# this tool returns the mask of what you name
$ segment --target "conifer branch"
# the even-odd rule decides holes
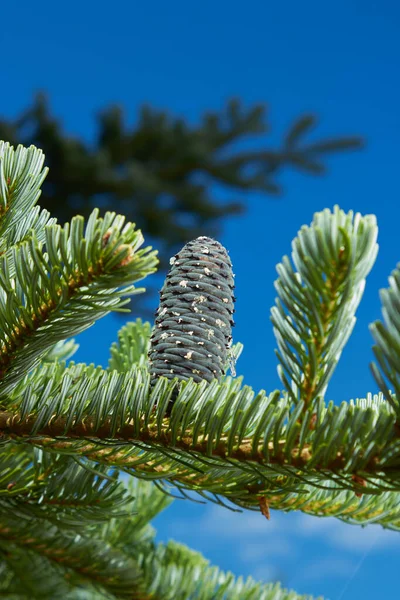
[[[53,527],[44,528],[42,523],[18,519],[9,514],[5,514],[0,510],[0,541],[6,542],[8,548],[12,551],[14,547],[30,550],[52,562],[76,573],[93,584],[111,592],[118,598],[130,600],[142,600],[144,589],[141,573],[137,562],[120,551],[111,547],[103,540],[94,539],[77,534],[73,536]]]
[[[373,349],[378,364],[372,363],[371,368],[376,381],[385,396],[392,406],[397,416],[398,426],[400,419],[400,362],[399,358],[400,354],[400,305],[399,301],[400,283],[400,262],[389,278],[389,288],[381,290],[380,296],[383,307],[382,310],[384,319],[384,323],[377,321],[370,325],[370,330],[376,343]],[[388,385],[392,386],[393,392],[389,390]]]
[[[41,150],[32,146],[25,148],[19,145],[16,150],[7,143],[0,141],[0,246],[1,254],[10,250],[13,245],[20,243],[28,236],[29,232],[33,229],[42,242],[44,235],[44,226],[56,223],[56,219],[50,218],[49,211],[42,211],[35,205],[40,196],[42,184],[48,172],[48,168],[43,168],[44,155]]]
[[[173,542],[163,545],[154,545],[154,532],[147,522],[169,503],[169,498],[149,483],[137,480],[127,488],[120,482],[121,494],[127,498],[135,496],[135,511],[127,510],[124,516],[105,519],[105,523],[95,526],[82,518],[77,536],[72,523],[61,520],[57,525],[48,520],[46,513],[39,515],[23,513],[23,518],[15,519],[11,505],[7,508],[0,503],[0,555],[8,569],[3,568],[0,583],[0,593],[17,594],[18,599],[25,597],[32,589],[47,599],[57,598],[71,600],[81,599],[120,598],[161,600],[167,596],[213,600],[221,594],[228,593],[231,600],[244,600],[256,597],[262,600],[311,600],[310,596],[298,595],[294,592],[283,589],[279,584],[260,584],[249,578],[245,581],[210,565],[201,555]]]
[[[279,277],[275,284],[278,295],[275,306],[270,312],[278,347],[277,355],[279,362],[278,372],[282,382],[294,403],[304,401],[304,410],[313,405],[318,396],[324,396],[331,376],[355,324],[355,313],[362,296],[365,284],[365,278],[373,265],[378,251],[376,218],[370,215],[363,217],[350,211],[347,215],[336,206],[333,213],[328,210],[316,214],[310,227],[303,226],[293,244],[292,256],[294,267],[286,255],[277,267]]]
[[[91,367],[86,375],[83,365],[73,365],[67,369],[62,365],[50,365],[41,369],[41,376],[33,382],[28,378],[15,390],[21,409],[0,413],[0,430],[3,434],[47,450],[79,456],[141,476],[170,482],[180,489],[194,490],[208,498],[225,497],[242,507],[257,508],[260,496],[266,496],[271,507],[291,508],[302,507],[308,512],[346,517],[350,505],[354,521],[365,522],[375,510],[386,526],[398,528],[397,490],[400,461],[400,443],[395,430],[395,415],[388,405],[379,397],[340,406],[318,404],[318,419],[310,429],[311,415],[307,412],[299,423],[302,405],[290,413],[290,400],[275,393],[266,396],[263,392],[255,395],[249,387],[239,388],[240,380],[228,378],[224,383],[200,384],[186,382],[177,397],[170,418],[164,416],[176,382],[161,379],[150,394],[150,375],[145,367],[137,368],[126,373],[107,372]],[[337,499],[344,491],[346,501],[338,511]]]
[[[46,252],[31,231],[31,239],[13,250],[13,263],[16,267],[15,278],[11,274],[10,264],[6,256],[0,257],[0,322],[2,329],[0,333],[0,390],[5,393],[40,361],[41,356],[56,343],[65,339],[69,333],[76,334],[90,326],[93,322],[113,310],[120,310],[127,301],[124,297],[141,291],[130,284],[153,272],[156,263],[155,252],[149,252],[149,248],[139,249],[143,241],[140,231],[136,231],[133,224],[124,225],[124,219],[108,212],[103,219],[98,217],[98,211],[93,211],[84,230],[84,218],[78,217],[72,221],[71,228],[67,225],[63,228],[57,225],[45,226]]]
[[[167,593],[176,590],[176,598],[180,593],[182,598],[189,598],[193,600],[213,600],[217,598],[229,598],[229,600],[251,600],[255,598],[259,600],[314,600],[308,595],[298,595],[293,591],[282,588],[280,584],[264,584],[256,582],[250,577],[245,580],[241,578],[235,579],[232,573],[226,573],[211,565],[198,553],[192,551],[182,545],[175,542],[169,542],[167,545],[159,544],[150,555],[143,557],[142,565],[144,569],[148,583],[150,595],[154,594],[156,598],[164,598]]]
[[[85,225],[82,216],[61,228],[35,205],[44,176],[43,157],[35,148],[15,150],[2,143],[0,147],[0,504],[0,592],[23,599],[29,586],[43,596],[68,598],[80,586],[83,600],[90,598],[161,598],[180,589],[192,598],[212,599],[228,591],[232,599],[297,600],[300,596],[277,587],[232,579],[178,545],[155,546],[149,520],[167,504],[170,485],[185,498],[190,490],[206,500],[257,510],[269,517],[270,509],[297,510],[320,516],[333,516],[352,524],[376,523],[400,531],[400,437],[399,433],[400,267],[392,274],[389,290],[382,293],[384,323],[372,324],[377,363],[372,369],[383,393],[337,406],[324,398],[327,385],[355,322],[355,312],[377,252],[375,218],[334,209],[317,214],[310,227],[303,227],[293,244],[292,263],[286,256],[278,267],[277,302],[271,313],[278,346],[279,372],[285,391],[255,392],[239,378],[223,376],[228,358],[240,354],[241,346],[229,347],[233,308],[233,279],[227,254],[217,242],[203,237],[184,248],[164,290],[156,324],[161,333],[139,320],[124,327],[112,348],[109,369],[66,362],[77,348],[69,338],[111,310],[123,310],[124,296],[138,292],[133,283],[155,270],[155,253],[141,248],[142,234],[114,212],[100,218],[95,210]],[[307,119],[291,131],[286,141],[288,157],[295,157],[297,138],[311,126]],[[38,568],[24,585],[17,583],[28,558]],[[203,322],[220,327],[218,344],[210,343]],[[119,471],[136,476],[136,487],[127,489],[118,480]],[[204,269],[198,251],[215,262]],[[316,168],[311,144],[309,168]],[[137,482],[139,478],[154,480],[155,486]],[[317,147],[316,152],[330,151],[329,145]]]

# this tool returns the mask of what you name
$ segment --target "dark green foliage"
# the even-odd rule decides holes
[[[210,565],[201,555],[173,542],[166,545],[154,543],[155,531],[148,522],[171,503],[171,499],[150,483],[131,478],[128,484],[118,480],[117,472],[84,459],[80,465],[71,457],[38,451],[31,446],[11,442],[0,447],[0,462],[4,476],[0,480],[0,596],[12,600],[124,600],[254,600],[312,600],[283,589],[277,584],[262,584],[250,579],[245,581]]]
[[[33,144],[44,151],[49,172],[43,184],[40,204],[63,224],[77,214],[88,218],[94,207],[122,214],[141,228],[147,240],[159,250],[161,271],[167,268],[167,258],[189,240],[202,235],[218,237],[222,219],[244,212],[246,193],[254,191],[276,196],[282,192],[278,178],[283,169],[294,168],[312,176],[325,173],[324,161],[327,154],[360,148],[361,138],[351,137],[306,141],[306,137],[316,125],[315,117],[307,114],[293,124],[279,147],[274,148],[263,142],[248,150],[247,138],[264,136],[270,130],[265,105],[256,105],[248,109],[243,107],[239,100],[232,100],[219,112],[206,112],[198,124],[191,124],[184,120],[146,106],[142,108],[133,127],[127,125],[122,107],[110,106],[98,115],[95,136],[91,142],[66,134],[50,109],[45,95],[38,94],[29,108],[13,121],[0,119],[0,139],[8,140],[13,146]],[[151,313],[144,298],[135,298],[135,312],[150,317]],[[219,191],[222,187],[232,199],[221,203]],[[150,282],[147,291],[155,293],[156,287]]]
[[[32,106],[14,121],[0,120],[0,139],[8,140],[12,144],[35,145],[43,150],[50,171],[43,185],[40,204],[63,223],[78,213],[88,217],[94,207],[122,213],[142,229],[148,240],[155,240],[163,258],[189,240],[201,235],[217,236],[221,218],[244,211],[243,202],[235,199],[249,191],[258,191],[268,194],[281,193],[277,177],[282,168],[293,167],[310,174],[321,174],[325,170],[322,161],[328,153],[359,148],[361,143],[359,138],[339,138],[308,142],[304,138],[316,124],[313,116],[302,117],[293,125],[278,149],[257,146],[261,149],[241,150],[232,149],[249,136],[259,136],[269,131],[265,107],[260,104],[245,110],[238,100],[231,100],[221,112],[207,112],[198,125],[192,125],[165,112],[158,112],[146,106],[141,110],[136,125],[131,129],[126,123],[122,109],[115,106],[105,109],[98,117],[94,142],[90,144],[67,135],[51,113],[45,95],[38,95]],[[215,198],[215,183],[232,191],[235,201],[222,204]]]
[[[229,349],[232,341],[231,330],[233,324],[234,300],[233,292],[234,284],[231,262],[227,252],[220,243],[207,237],[202,236],[186,244],[178,254],[171,259],[171,266],[160,294],[160,303],[151,340],[150,353],[150,369],[153,383],[161,376],[186,380],[191,378],[197,382],[204,380],[209,382],[223,375]]]

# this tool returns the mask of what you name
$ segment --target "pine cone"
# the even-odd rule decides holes
[[[156,314],[155,327],[151,339],[149,357],[152,386],[160,376],[185,380],[191,378],[197,382],[204,380],[210,382],[224,374],[224,370],[227,360],[227,352],[232,342],[231,330],[233,325],[234,301],[234,277],[228,253],[220,243],[208,237],[202,236],[188,243],[170,261],[171,266],[160,294],[160,304]]]

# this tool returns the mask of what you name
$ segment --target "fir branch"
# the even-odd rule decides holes
[[[125,372],[132,368],[133,365],[142,366],[147,365],[148,361],[147,357],[149,348],[151,331],[151,325],[147,322],[143,322],[139,317],[136,322],[128,323],[119,330],[118,335],[118,342],[113,343],[110,350],[111,356],[109,360],[109,369],[121,372]]]
[[[56,223],[56,219],[49,219],[49,211],[42,211],[35,205],[41,193],[41,186],[48,172],[48,168],[43,168],[44,155],[41,150],[32,146],[25,148],[19,144],[16,150],[8,143],[0,141],[0,249],[2,253],[15,244],[21,243],[32,228],[39,235],[43,235],[44,225]]]
[[[59,598],[93,600],[122,598],[164,600],[168,599],[175,600],[191,598],[198,600],[235,599],[258,598],[262,600],[311,600],[311,596],[300,596],[275,584],[258,583],[249,578],[245,581],[210,565],[201,555],[173,542],[155,545],[151,536],[143,535],[143,530],[148,530],[147,521],[168,503],[168,498],[150,484],[143,481],[129,486],[129,493],[135,493],[137,514],[111,520],[102,527],[88,528],[84,520],[79,536],[74,536],[74,545],[69,544],[68,525],[61,532],[45,520],[38,526],[25,519],[20,520],[17,526],[13,515],[9,521],[0,509],[0,556],[4,548],[4,558],[13,577],[7,577],[5,573],[0,582],[0,589],[15,594],[18,600],[29,598],[29,590],[46,598]],[[129,595],[129,576],[126,569],[134,564],[138,577]],[[80,566],[81,554],[87,547],[94,563],[87,568],[87,560]],[[100,571],[107,555],[111,563],[106,568],[106,572]],[[112,582],[107,576],[113,568],[115,577]],[[27,528],[32,530],[28,540],[24,535]],[[34,573],[28,567],[27,562],[36,566]],[[27,577],[22,578],[23,568],[27,569]],[[15,539],[16,530],[23,537]],[[120,560],[115,569],[116,556]],[[131,582],[136,573],[131,573]]]
[[[0,462],[2,469],[0,480],[0,503],[2,507],[19,513],[31,518],[41,519],[45,518],[61,527],[67,526],[80,529],[84,520],[87,525],[106,521],[131,511],[133,498],[119,482],[117,471],[110,475],[110,466],[94,464],[87,460],[78,463],[76,457],[43,452],[35,449],[32,445],[24,445],[12,443],[3,446],[0,451]]]
[[[370,330],[376,343],[373,348],[378,364],[372,363],[371,368],[376,381],[384,395],[393,408],[396,413],[397,421],[400,421],[400,362],[399,358],[400,354],[400,321],[399,317],[400,311],[399,297],[400,287],[400,263],[389,278],[389,288],[381,290],[380,295],[383,307],[382,310],[385,322],[377,321],[370,325]],[[388,384],[392,386],[394,392],[389,391]]]
[[[278,584],[265,584],[257,582],[250,577],[246,580],[234,577],[232,573],[222,571],[216,567],[212,566],[198,553],[190,550],[184,546],[175,542],[170,542],[166,545],[160,544],[154,548],[153,553],[146,553],[140,562],[147,580],[149,594],[164,600],[221,600],[251,600],[255,598],[259,600],[313,600],[310,595],[299,595],[292,591],[286,590]]]
[[[65,572],[60,565],[53,563],[45,557],[38,555],[32,550],[14,545],[0,538],[0,558],[5,570],[3,574],[0,570],[0,597],[5,597],[9,600],[31,600],[39,597],[44,600],[57,600],[72,599],[70,594],[74,591],[74,583],[80,585],[78,581],[69,581],[65,576]]]
[[[170,505],[172,498],[166,494],[158,487],[151,482],[131,476],[123,485],[126,494],[134,498],[134,510],[126,513],[123,517],[111,517],[102,527],[100,536],[109,542],[113,547],[120,548],[129,553],[136,550],[138,544],[147,544],[153,541],[156,532],[149,522],[154,518],[162,511]]]
[[[72,357],[79,348],[79,344],[75,343],[75,339],[73,337],[72,339],[60,341],[53,345],[50,349],[42,358],[42,363],[44,362],[65,361]]]
[[[101,219],[96,209],[88,220],[85,231],[83,217],[78,217],[62,228],[58,225],[46,226],[46,252],[33,233],[29,241],[14,249],[13,262],[17,266],[15,278],[11,275],[10,265],[6,256],[0,257],[0,368],[1,381],[0,388],[3,394],[9,390],[30,370],[36,366],[45,352],[56,343],[89,327],[92,323],[112,310],[121,310],[127,300],[122,297],[141,291],[130,285],[153,271],[156,263],[155,252],[149,252],[149,248],[139,249],[143,241],[142,234],[129,223],[124,226],[124,219],[109,212]]]
[[[275,284],[278,295],[276,306],[271,309],[271,317],[278,346],[276,353],[279,361],[278,373],[293,403],[304,402],[304,410],[311,406],[319,396],[324,396],[331,376],[355,324],[355,313],[362,296],[366,276],[372,267],[378,250],[376,242],[377,233],[376,218],[370,215],[363,217],[350,211],[347,215],[336,206],[333,213],[328,210],[316,214],[310,227],[303,226],[293,244],[292,256],[294,268],[288,257],[284,257],[282,263],[277,266],[279,277]]]
[[[126,373],[109,372],[77,365],[69,366],[53,364],[43,368],[34,381],[27,377],[16,390],[20,408],[14,402],[12,411],[0,413],[0,430],[6,435],[48,450],[84,457],[145,477],[169,481],[180,488],[225,497],[242,507],[258,507],[260,496],[276,497],[276,505],[295,489],[300,500],[292,505],[301,505],[301,499],[308,495],[312,512],[319,509],[310,492],[325,489],[323,513],[329,514],[340,490],[348,490],[349,498],[356,497],[355,511],[362,501],[354,494],[372,495],[371,504],[376,508],[375,498],[384,492],[399,489],[400,443],[395,431],[395,416],[389,405],[378,397],[338,406],[318,402],[316,421],[311,428],[311,414],[307,413],[300,419],[302,404],[291,412],[289,398],[274,392],[267,397],[263,391],[256,395],[246,386],[240,390],[240,380],[197,384],[187,381],[176,398],[170,419],[164,416],[175,383],[161,378],[151,394],[148,369],[136,368]],[[387,504],[383,503],[380,514],[384,515]],[[396,509],[389,524],[398,518]],[[366,484],[360,485],[357,478],[361,478]]]
[[[14,246],[19,245],[31,238],[32,229],[41,244],[45,243],[45,227],[56,223],[56,218],[50,218],[50,213],[46,210],[42,210],[36,204],[41,192],[41,186],[48,172],[48,168],[43,168],[44,155],[41,150],[32,146],[25,148],[19,145],[16,150],[8,143],[0,141],[0,256],[6,255],[10,276],[15,277],[17,266],[14,262]]]
[[[245,583],[210,567],[201,557],[176,544],[155,547],[149,520],[168,504],[167,489],[172,485],[187,497],[186,489],[226,506],[225,501],[269,515],[269,509],[297,510],[359,524],[374,523],[400,530],[400,439],[398,433],[398,326],[400,271],[392,276],[390,292],[383,294],[385,326],[375,325],[376,355],[383,375],[374,367],[389,403],[381,395],[336,406],[323,400],[327,385],[354,323],[356,310],[377,251],[375,218],[327,211],[316,215],[311,227],[302,229],[293,244],[293,264],[285,256],[276,285],[279,297],[271,313],[279,349],[279,371],[286,391],[257,394],[239,378],[221,377],[228,356],[222,352],[211,382],[164,378],[163,337],[156,341],[156,368],[146,363],[150,326],[139,321],[124,329],[113,347],[109,369],[64,362],[76,348],[68,339],[111,310],[122,310],[126,295],[138,292],[132,284],[154,270],[155,254],[140,248],[143,238],[133,225],[111,212],[101,219],[94,210],[85,227],[82,216],[61,228],[35,205],[45,173],[41,152],[2,145],[0,149],[0,460],[3,468],[0,477],[0,591],[20,598],[38,590],[48,595],[55,587],[66,596],[79,587],[79,598],[194,598],[201,600],[260,597],[265,600],[294,600],[300,597],[277,586],[262,586],[251,581]],[[321,171],[316,155],[332,150],[334,143],[310,144],[301,150],[298,142],[314,122],[307,117],[290,131],[285,142],[285,160],[306,170]],[[204,160],[201,169],[228,184],[257,186],[269,183],[255,167],[248,180],[234,175],[241,172],[241,156],[235,156],[236,164],[221,163],[218,175]],[[157,489],[139,483],[127,490],[117,479],[118,471],[157,481]],[[259,127],[257,112],[244,122],[234,105],[230,107],[231,126]],[[38,570],[21,586],[12,582],[30,556]],[[227,324],[234,306],[220,284],[206,291],[228,304]],[[173,291],[162,298],[166,312],[174,304]],[[389,394],[384,378],[394,386],[396,394]],[[139,514],[132,514],[134,493]],[[208,310],[218,310],[212,298]],[[194,353],[188,337],[188,356]],[[274,159],[266,157],[274,173]],[[188,285],[179,277],[175,283]]]
[[[3,512],[0,506],[0,540],[6,543],[10,551],[16,548],[25,548],[74,573],[84,580],[88,580],[91,584],[109,591],[117,598],[133,600],[142,600],[143,589],[141,573],[137,562],[120,551],[113,548],[104,541],[96,538],[78,534],[71,535],[53,526],[43,527],[42,523],[34,522],[28,519],[20,519],[9,513]]]

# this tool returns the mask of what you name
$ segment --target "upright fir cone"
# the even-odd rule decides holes
[[[177,255],[170,259],[171,266],[160,294],[160,304],[156,314],[155,327],[151,339],[149,357],[152,386],[160,376],[185,380],[191,378],[197,382],[204,380],[210,382],[224,373],[229,348],[232,342],[232,333],[234,306],[234,279],[231,262],[227,252],[220,243],[208,237],[203,236],[187,243]]]

